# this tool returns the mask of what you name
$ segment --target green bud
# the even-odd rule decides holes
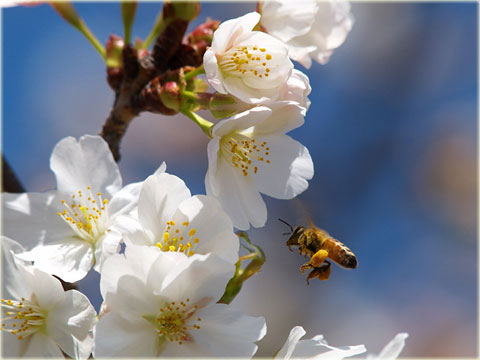
[[[108,39],[106,45],[106,61],[107,67],[112,68],[121,68],[123,63],[122,56],[122,51],[124,46],[124,42],[122,38],[116,35],[111,34]]]
[[[196,93],[203,93],[208,91],[209,87],[209,85],[207,81],[203,79],[197,78],[196,77],[193,81],[192,91]]]
[[[229,117],[253,107],[250,105],[242,102],[234,98],[233,96],[225,94],[215,93],[211,98],[209,104],[209,109],[212,115],[216,118],[222,118]]]
[[[217,303],[221,303],[230,304],[240,291],[244,282],[259,271],[263,265],[266,259],[263,250],[258,246],[251,243],[246,232],[240,231],[236,234],[247,243],[247,246],[243,246],[249,251],[250,254],[240,257],[236,264],[236,270],[234,275],[228,282],[224,293],[222,297]],[[250,263],[244,268],[241,267],[243,261],[247,261],[250,260]]]
[[[181,102],[180,89],[177,83],[172,81],[168,81],[161,88],[159,96],[160,96],[160,99],[165,106],[170,109],[178,112],[181,107]]]

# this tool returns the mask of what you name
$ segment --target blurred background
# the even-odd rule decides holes
[[[233,304],[251,315],[266,316],[268,334],[259,344],[258,356],[271,357],[283,344],[293,326],[302,325],[307,332],[306,339],[321,333],[334,346],[365,344],[369,352],[377,353],[398,332],[410,333],[402,357],[477,357],[477,132],[477,4],[353,3],[355,24],[345,43],[336,51],[327,65],[314,64],[308,71],[298,64],[294,64],[311,78],[311,104],[304,126],[289,134],[310,149],[315,166],[315,175],[308,190],[299,197],[301,203],[266,198],[270,218],[264,228],[249,230],[250,238],[264,249],[267,260],[261,272],[247,282]],[[112,106],[113,94],[105,80],[105,66],[100,57],[80,34],[68,25],[47,5],[7,8],[2,11],[3,110],[3,152],[28,191],[44,191],[55,187],[54,177],[49,168],[49,156],[55,144],[64,137],[98,133]],[[204,176],[207,168],[206,137],[188,118],[144,115],[133,121],[122,144],[120,168],[125,183],[143,180],[166,160],[169,172],[183,178],[194,194],[204,193]],[[305,260],[285,247],[287,227],[276,219],[280,217],[296,226],[308,220],[301,207],[307,208],[315,224],[349,246],[357,256],[360,266],[352,272],[333,266],[329,282],[312,281],[309,287],[298,269]],[[123,34],[119,4],[83,3],[74,6],[102,43],[112,33]],[[208,17],[226,20],[255,10],[255,3],[216,3],[203,3],[201,15],[191,24],[190,30]],[[162,5],[157,3],[140,3],[132,35],[145,39]],[[101,300],[98,287],[99,275],[93,272],[79,284],[98,310]]]

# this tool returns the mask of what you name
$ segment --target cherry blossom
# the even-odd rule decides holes
[[[100,284],[106,310],[96,326],[94,356],[103,358],[115,356],[128,357],[211,357],[215,356],[232,357],[251,357],[258,350],[255,342],[264,337],[266,331],[265,320],[260,317],[245,316],[239,311],[228,305],[215,303],[223,294],[227,283],[234,273],[234,265],[214,255],[195,255],[188,257],[176,252],[164,252],[152,251],[149,247],[131,245],[126,247],[125,254],[114,255],[107,259],[102,270]]]
[[[58,190],[44,193],[3,194],[3,233],[7,236],[18,239],[27,239],[29,243],[22,243],[29,251],[19,255],[22,259],[35,261],[35,266],[68,282],[74,282],[82,279],[93,266],[98,271],[104,259],[120,250],[121,234],[110,229],[115,217],[132,211],[137,204],[141,183],[135,183],[122,187],[122,179],[117,165],[106,143],[101,137],[85,135],[78,140],[68,137],[62,140],[55,146],[50,161],[50,166],[56,177]],[[166,166],[162,166],[157,172],[163,172]]]
[[[280,41],[265,33],[252,30],[259,21],[260,17],[259,13],[253,12],[237,18],[226,21],[220,25],[213,35],[212,45],[206,52],[204,56],[204,66],[208,82],[221,94],[231,94],[247,103],[256,104],[277,98],[278,94],[278,88],[284,85],[290,76],[294,65],[289,60],[287,47]]]

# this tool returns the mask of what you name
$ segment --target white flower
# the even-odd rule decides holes
[[[262,14],[260,22],[261,26],[266,32],[282,41],[288,46],[289,56],[307,68],[310,68],[312,58],[321,64],[325,64],[329,59],[334,49],[338,48],[345,40],[353,25],[353,18],[350,12],[350,5],[348,1],[342,0],[317,1],[313,0],[301,0],[297,1],[285,0],[260,1],[259,10]]]
[[[213,127],[212,138],[208,145],[209,168],[205,180],[207,194],[217,197],[225,210],[232,220],[235,227],[242,230],[248,229],[251,223],[254,227],[264,226],[267,218],[266,206],[259,192],[280,199],[291,199],[307,189],[309,180],[313,175],[313,164],[308,150],[302,145],[285,134],[285,133],[302,125],[304,121],[305,109],[296,103],[284,101],[271,104],[269,108],[262,106],[256,107],[219,122]]]
[[[215,303],[223,294],[227,282],[234,275],[234,265],[213,255],[195,255],[187,257],[175,252],[157,252],[148,247],[131,245],[126,247],[125,254],[117,254],[107,259],[102,269],[100,285],[102,294],[108,310],[100,319],[96,327],[94,356],[103,358],[115,356],[128,357],[211,357],[215,356],[232,357],[251,357],[258,350],[254,342],[265,336],[266,328],[264,318],[246,316],[228,305]]]
[[[143,183],[138,202],[138,217],[124,215],[117,218],[113,228],[122,233],[126,244],[154,246],[156,250],[181,252],[186,255],[213,253],[233,263],[238,260],[239,240],[233,231],[233,224],[216,199],[208,196],[198,195],[192,197],[190,191],[181,179],[173,175],[163,173],[150,176]]]
[[[253,12],[238,18],[229,20],[221,24],[213,36],[212,45],[206,52],[204,56],[204,66],[208,82],[218,91],[223,94],[229,93],[248,103],[260,103],[271,99],[275,99],[278,95],[278,88],[284,84],[290,76],[293,66],[288,56],[288,50],[282,42],[265,33],[252,30],[260,19],[259,13]]]
[[[306,333],[304,329],[301,326],[297,326],[292,329],[286,342],[274,358],[287,360],[290,359],[321,360],[319,359],[334,360],[338,360],[366,352],[364,345],[348,346],[337,348],[328,345],[321,334],[307,340],[300,340]]]
[[[2,237],[3,262],[6,267],[3,272],[4,284],[1,301],[2,315],[2,357],[34,357],[41,358],[48,357],[63,358],[62,351],[74,358],[87,359],[92,351],[93,341],[91,334],[92,327],[96,321],[96,312],[86,296],[75,290],[64,291],[59,280],[33,266],[25,265],[19,261],[15,261],[13,253],[10,249],[20,250],[20,246],[8,238]]]
[[[393,360],[397,359],[400,353],[403,349],[405,345],[405,341],[408,337],[408,333],[399,333],[383,348],[379,355],[375,355],[369,354],[367,357],[368,360]]]
[[[85,136],[80,138],[78,142],[70,136],[60,141],[53,151],[50,161],[50,166],[56,177],[58,190],[42,193],[3,194],[3,231],[6,236],[18,239],[28,239],[34,242],[32,250],[20,255],[23,259],[35,261],[35,266],[68,282],[74,282],[83,278],[93,265],[97,272],[105,257],[118,252],[121,235],[109,229],[116,216],[132,211],[138,200],[141,183],[130,184],[122,188],[122,181],[118,167],[106,143],[100,136]],[[165,171],[163,166],[158,171]]]

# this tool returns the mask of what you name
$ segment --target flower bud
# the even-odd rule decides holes
[[[161,88],[159,95],[160,99],[165,107],[178,112],[181,106],[181,102],[180,89],[177,83],[173,81],[167,81]]]
[[[221,21],[215,20],[207,19],[205,23],[201,24],[190,33],[187,39],[187,43],[198,52],[203,56],[204,52],[205,52],[207,47],[210,46],[213,38],[213,34],[218,27]]]
[[[227,94],[223,94],[216,92],[211,98],[209,104],[209,109],[212,115],[216,118],[225,118],[244,111],[252,107],[250,104],[244,103],[232,96]]]
[[[123,39],[119,36],[111,34],[108,39],[106,45],[106,61],[107,67],[111,67],[120,68],[122,67],[122,52],[124,45]]]

